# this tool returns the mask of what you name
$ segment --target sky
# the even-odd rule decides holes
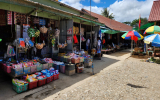
[[[112,12],[113,14],[115,18],[114,18],[115,20],[120,22],[131,21],[135,19],[139,18],[140,14],[142,18],[146,17],[148,18],[152,7],[153,1],[156,1],[154,0],[91,0],[91,11],[98,14],[102,14],[101,13],[103,9],[104,8],[108,8],[111,14]],[[75,8],[81,10],[83,8],[89,10],[90,10],[90,0],[59,0],[59,1]]]

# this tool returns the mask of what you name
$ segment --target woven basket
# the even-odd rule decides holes
[[[42,49],[45,44],[43,43],[39,44],[36,44],[36,48],[38,49]]]
[[[40,30],[41,33],[46,34],[48,30],[49,29],[45,27],[41,27]]]

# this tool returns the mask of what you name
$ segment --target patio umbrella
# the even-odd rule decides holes
[[[160,26],[155,25],[153,26],[152,26],[146,29],[144,33],[144,34],[148,33],[149,34],[156,34],[160,33]]]
[[[149,44],[151,43],[151,45],[156,47],[160,47],[160,35],[158,34],[151,34],[153,35],[146,36],[144,39],[144,43]]]
[[[136,42],[138,40],[144,39],[143,38],[143,36],[137,32],[135,31],[131,31],[124,33],[121,37],[124,39],[130,40],[134,40]]]
[[[137,40],[139,40],[143,39],[143,36],[136,31],[129,31],[125,33],[121,36],[123,39],[132,40],[131,43],[131,54],[132,56],[133,43],[133,39],[136,43]]]

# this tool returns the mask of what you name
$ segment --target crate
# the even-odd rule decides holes
[[[12,66],[3,66],[5,72],[10,73],[11,73],[11,70]]]
[[[48,63],[44,64],[43,65],[43,69],[42,67],[43,70],[48,69]]]
[[[54,76],[55,75],[51,76],[51,83],[54,79]]]
[[[24,67],[16,69],[11,69],[11,74],[14,76],[23,75],[23,71],[24,73],[23,68]]]
[[[52,80],[52,76],[46,78],[46,83],[50,83]]]
[[[17,92],[17,93],[21,93],[28,90],[28,83],[26,83],[23,85],[19,86],[13,83],[12,82],[13,86],[13,90]]]
[[[48,63],[48,68],[49,68],[53,67],[53,63]]]
[[[37,65],[37,71],[41,71],[43,69],[43,65],[41,63],[38,67]]]
[[[31,73],[37,72],[37,66],[35,65],[31,66],[30,65]]]
[[[31,73],[31,67],[23,67],[24,73],[24,74],[28,74]]]
[[[55,70],[59,70],[58,71],[60,70],[60,66],[55,64],[54,65]]]
[[[73,70],[65,70],[65,74],[70,76],[75,74],[75,69]]]
[[[46,78],[42,78],[44,79],[38,79],[38,86],[41,86],[46,84]]]
[[[29,82],[28,87],[28,89],[32,89],[37,87],[38,79],[37,81],[31,82]]]
[[[64,65],[60,65],[60,71],[61,73],[65,73],[65,65],[63,64]]]
[[[78,57],[77,59],[73,58],[72,57],[71,62],[74,64],[80,63],[80,59]]]
[[[59,74],[55,74],[57,75],[53,75],[53,79],[55,80],[59,79]]]

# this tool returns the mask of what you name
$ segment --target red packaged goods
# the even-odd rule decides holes
[[[74,65],[75,64],[80,63],[80,59],[78,58],[72,58],[71,61]]]

